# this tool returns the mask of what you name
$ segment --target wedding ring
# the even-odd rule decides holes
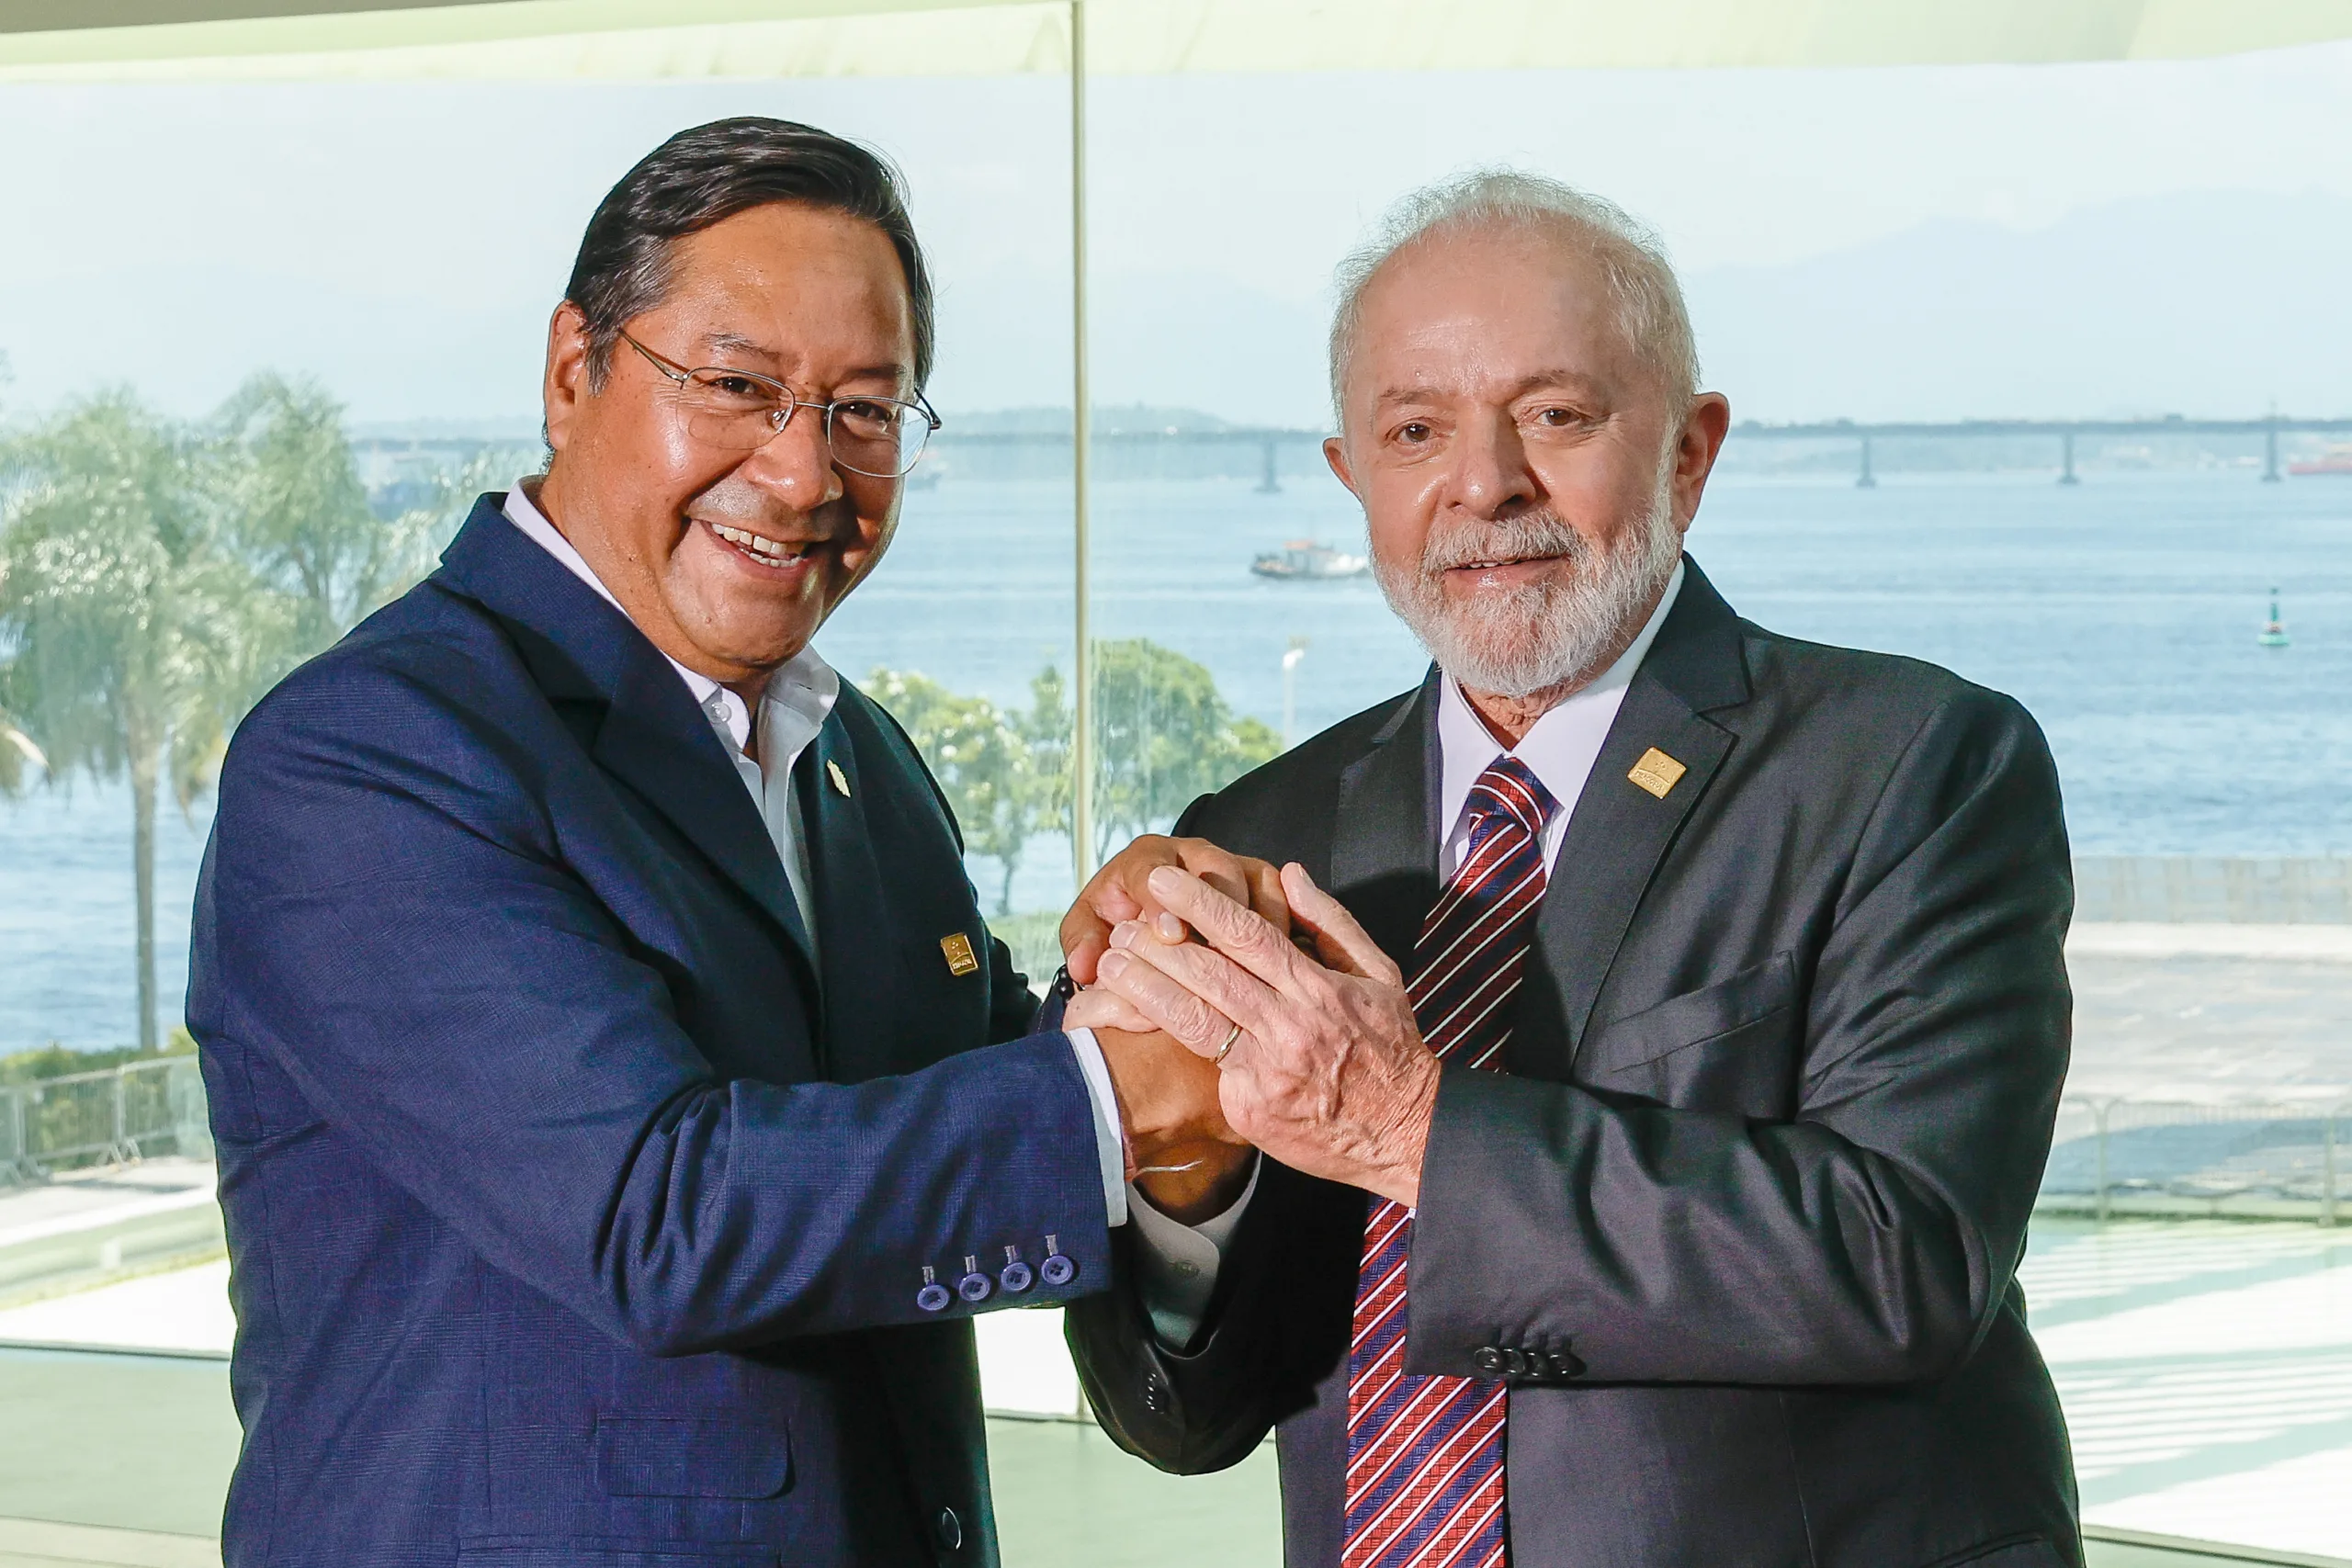
[[[1235,1021],[1230,1032],[1213,1057],[1213,1065],[1221,1065],[1243,1032],[1240,1024]]]

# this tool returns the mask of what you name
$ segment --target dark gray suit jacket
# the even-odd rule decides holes
[[[2063,1419],[2014,1281],[2067,1060],[2070,999],[2061,951],[2072,895],[2057,780],[2040,730],[2017,703],[1921,662],[1793,641],[1738,619],[1693,563],[1577,803],[1544,904],[1504,1074],[1446,1069],[1428,1149],[1409,1280],[1408,1367],[1418,1373],[1510,1376],[1507,1475],[1516,1568],[1911,1568],[2079,1563],[2075,1491]],[[1295,1568],[1338,1568],[1345,1450],[1345,1354],[1365,1196],[1270,1162],[1230,1247],[1203,1336],[1180,1354],[1157,1340],[1131,1284],[1069,1309],[1069,1339],[1102,1424],[1124,1447],[1172,1472],[1234,1464],[1279,1424],[1288,1562]],[[1192,808],[1182,829],[1250,855],[1302,862],[1403,963],[1437,890],[1435,679],[1339,726]],[[1661,799],[1626,777],[1651,747],[1689,770]]]

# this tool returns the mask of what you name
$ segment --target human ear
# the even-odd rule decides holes
[[[1329,467],[1341,484],[1361,502],[1362,493],[1352,476],[1343,440],[1339,436],[1326,437],[1322,448]]]
[[[555,310],[549,322],[543,382],[543,409],[548,444],[553,450],[560,452],[566,445],[568,430],[584,400],[592,394],[588,385],[589,335],[584,313],[568,299]]]
[[[1730,427],[1729,400],[1721,394],[1709,392],[1694,398],[1686,415],[1674,454],[1674,510],[1679,525],[1686,530],[1698,508],[1703,490]]]

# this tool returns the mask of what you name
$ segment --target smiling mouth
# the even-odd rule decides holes
[[[1555,554],[1537,554],[1535,555],[1484,558],[1461,562],[1446,570],[1460,571],[1478,571],[1553,561],[1563,558]]]
[[[700,520],[715,536],[758,561],[777,566],[786,566],[805,558],[819,541],[809,540],[782,541],[744,529],[707,520]]]

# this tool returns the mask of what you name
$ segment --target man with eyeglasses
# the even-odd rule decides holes
[[[599,206],[549,332],[544,384],[548,471],[477,504],[433,577],[278,686],[243,726],[227,761],[198,903],[189,1017],[210,1092],[240,1329],[232,1378],[245,1438],[223,1525],[228,1564],[976,1564],[996,1561],[970,1316],[1102,1289],[1130,1173],[1168,1149],[1227,1139],[1213,1069],[1161,1037],[1053,1027],[978,915],[953,818],[904,733],[813,651],[812,635],[888,549],[906,475],[939,422],[922,397],[933,343],[931,286],[893,172],[867,150],[800,125],[739,118],[683,132],[636,166]],[[1148,867],[1181,861],[1281,919],[1268,869],[1161,840],[1118,861],[1090,895],[1102,919],[1129,916]]]

